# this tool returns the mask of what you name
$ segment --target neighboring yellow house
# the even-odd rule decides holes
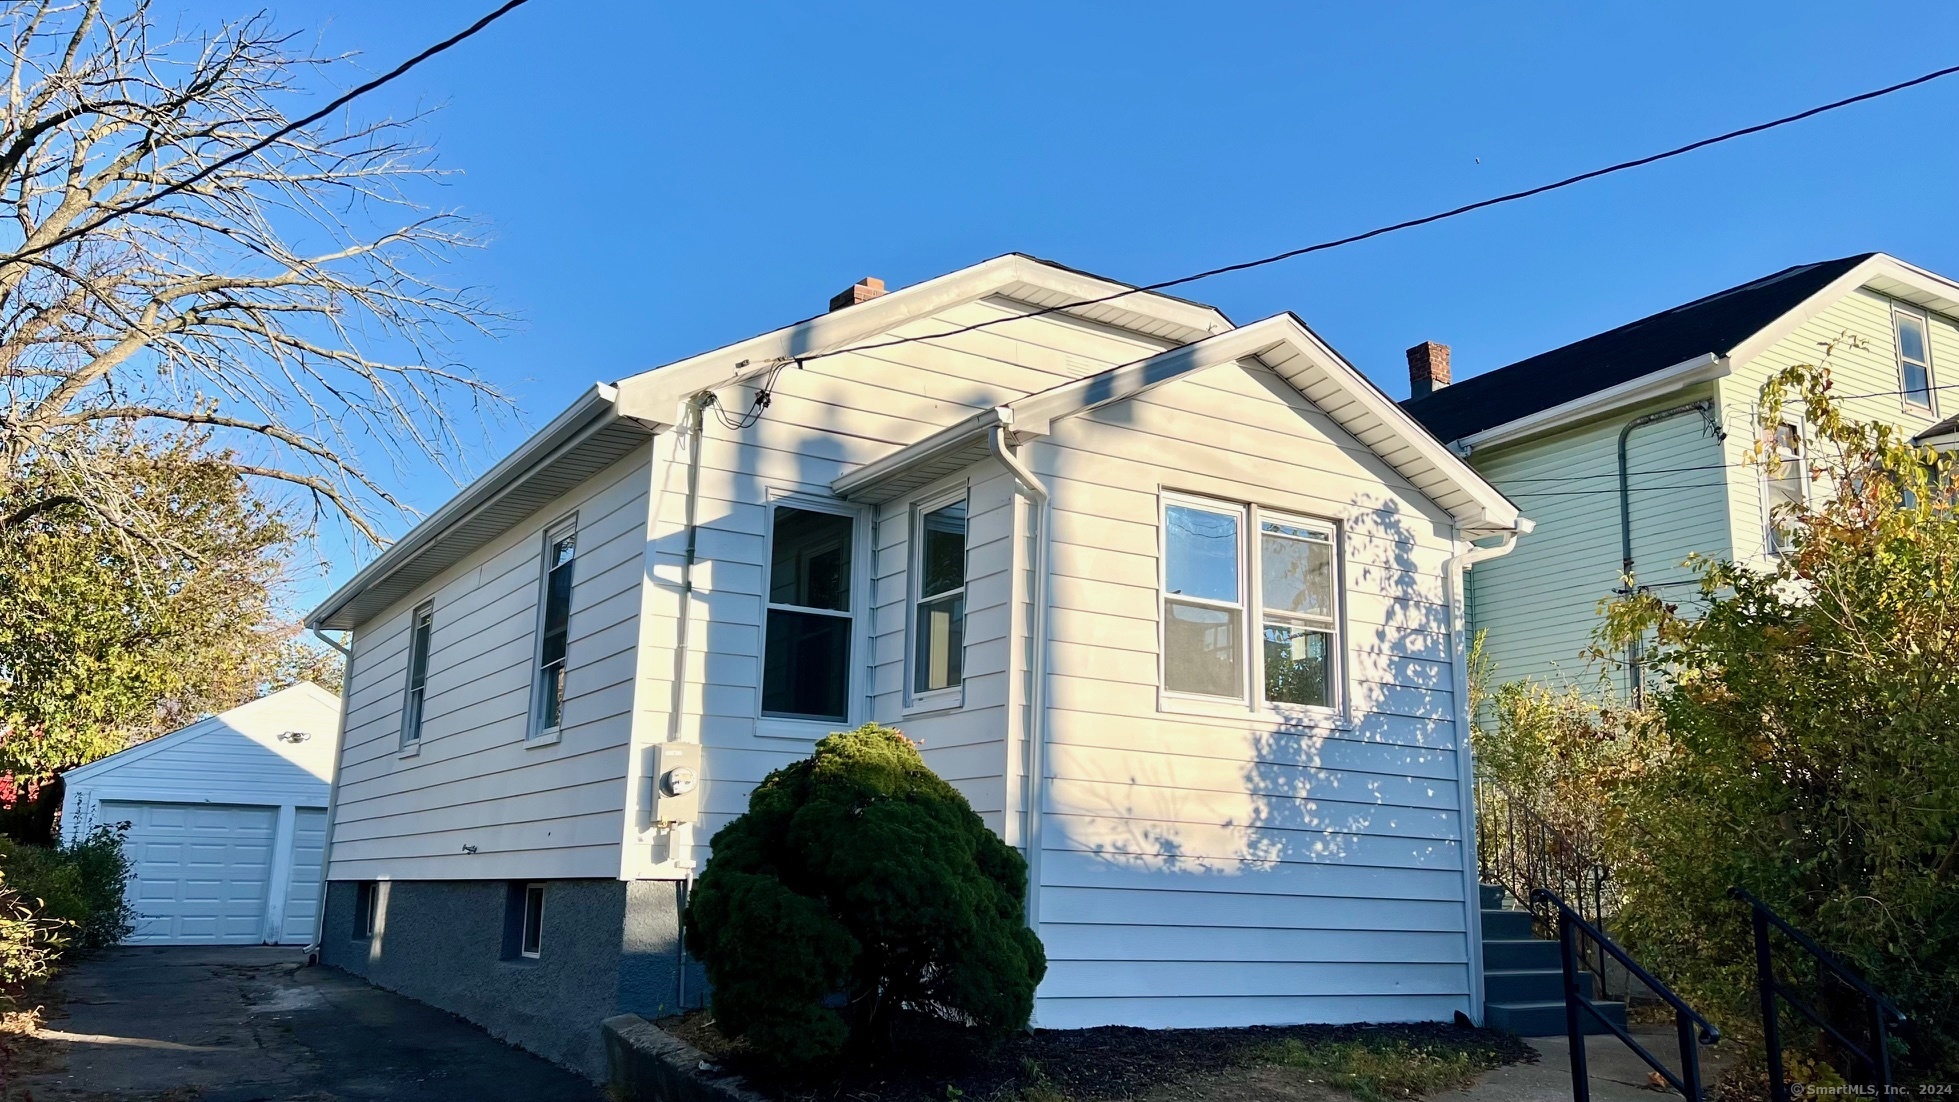
[[[1849,413],[1862,419],[1891,421],[1929,443],[1954,434],[1959,384],[1959,284],[1878,252],[1789,268],[1450,386],[1447,346],[1424,344],[1408,352],[1414,395],[1403,406],[1536,520],[1536,531],[1509,556],[1476,566],[1466,584],[1471,624],[1481,631],[1499,683],[1525,678],[1595,688],[1603,675],[1619,694],[1637,690],[1636,666],[1607,673],[1585,660],[1602,601],[1631,583],[1681,601],[1694,597],[1693,577],[1683,564],[1693,553],[1765,565],[1776,552],[1771,505],[1809,491],[1801,466],[1805,435],[1798,410],[1789,411],[1777,441],[1792,469],[1773,481],[1747,459],[1759,431],[1757,408],[1763,382],[1787,365],[1827,361]]]

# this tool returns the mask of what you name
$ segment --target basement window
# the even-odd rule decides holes
[[[371,939],[376,931],[379,905],[379,884],[374,881],[364,881],[356,883],[356,896],[354,913],[353,936],[356,940]]]
[[[545,886],[539,882],[525,885],[523,899],[522,922],[519,950],[520,957],[537,960],[541,955],[542,923],[543,919]]]

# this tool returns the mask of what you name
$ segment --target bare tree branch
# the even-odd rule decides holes
[[[412,193],[441,175],[409,131],[419,119],[318,122],[287,131],[311,79],[332,79],[348,59],[303,53],[262,14],[228,22],[200,36],[161,31],[144,0],[14,0],[0,4],[0,48],[7,51],[0,120],[0,320],[0,478],[30,463],[70,463],[82,494],[110,493],[83,477],[109,423],[195,428],[245,476],[282,487],[377,543],[389,517],[404,511],[370,466],[431,463],[454,476],[465,448],[456,412],[502,414],[508,399],[443,351],[459,331],[495,331],[503,321],[474,290],[441,284],[430,274],[459,250],[478,245],[473,223],[451,211],[426,209]]]

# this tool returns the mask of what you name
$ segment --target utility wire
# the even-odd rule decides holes
[[[352,89],[331,101],[323,107],[208,165],[184,179],[165,186],[118,210],[104,213],[94,219],[72,228],[43,243],[0,257],[0,264],[14,262],[50,250],[95,230],[110,221],[133,214],[197,183],[219,170],[255,154],[283,138],[326,117],[356,99],[393,81],[421,64],[472,37],[529,0],[508,0],[500,6],[457,33],[431,46],[401,63],[391,70]]]
[[[1440,212],[1285,251],[1097,297],[1049,305],[1028,313],[990,319],[937,332],[802,354],[803,361],[947,338],[1010,322],[1108,302],[1135,294],[1160,291],[1231,273],[1256,268],[1464,215],[1475,211],[1526,199],[1598,178],[1681,156],[1704,148],[1806,120],[1828,112],[1889,95],[1959,73],[1957,64],[1874,90],[1827,103],[1769,121],[1722,133],[1654,154],[1577,174],[1557,181],[1466,204]]]

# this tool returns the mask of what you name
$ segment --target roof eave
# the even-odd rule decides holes
[[[310,630],[352,628],[354,624],[335,621],[347,606],[368,589],[407,565],[440,541],[444,534],[524,481],[545,460],[598,425],[620,418],[616,407],[617,390],[602,382],[591,387],[556,418],[389,547],[306,616],[303,625]]]
[[[1465,435],[1449,442],[1450,449],[1459,455],[1468,455],[1477,449],[1509,444],[1562,429],[1681,388],[1727,375],[1731,369],[1731,359],[1714,353],[1706,353],[1683,362],[1535,413]]]

